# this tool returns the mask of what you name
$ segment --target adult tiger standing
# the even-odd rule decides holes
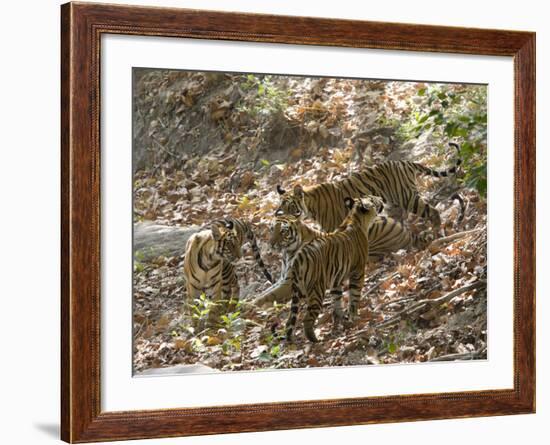
[[[441,223],[439,212],[420,197],[416,184],[416,179],[419,174],[437,177],[445,177],[455,173],[462,160],[459,157],[454,166],[444,171],[436,171],[419,163],[408,161],[388,161],[366,168],[359,172],[353,173],[344,179],[318,184],[306,189],[299,185],[295,186],[292,193],[285,191],[279,184],[276,189],[281,196],[281,203],[276,211],[276,215],[290,215],[298,217],[307,216],[319,223],[322,229],[327,232],[334,231],[344,219],[347,213],[347,209],[343,203],[346,197],[354,198],[371,195],[382,197],[384,203],[390,203],[416,215],[431,220],[435,232],[439,231]],[[450,143],[448,144],[459,152],[458,144]]]
[[[208,228],[192,235],[186,243],[185,254],[183,265],[183,271],[187,293],[187,298],[191,300],[197,298],[203,293],[219,306],[221,302],[227,302],[233,299],[238,299],[240,291],[234,264],[242,255],[241,247],[245,242],[249,242],[255,257],[256,261],[265,277],[272,283],[272,278],[261,257],[254,233],[249,223],[238,219],[226,218],[213,221]],[[220,311],[212,311],[213,318]]]
[[[314,332],[314,325],[322,307],[325,291],[330,288],[341,286],[345,279],[349,279],[350,296],[348,310],[348,319],[351,323],[355,317],[361,289],[364,283],[365,269],[368,257],[368,230],[374,219],[383,206],[382,200],[377,197],[356,198],[358,199],[345,198],[345,203],[350,212],[336,232],[314,240],[302,247],[296,254],[288,268],[285,279],[290,281],[293,292],[290,313],[286,326],[286,338],[291,342],[297,318],[300,301],[305,299],[307,309],[303,320],[305,337],[312,342],[318,341]],[[336,307],[333,315],[336,327],[344,318],[343,312]]]

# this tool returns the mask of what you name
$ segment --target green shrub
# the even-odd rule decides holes
[[[463,160],[462,167],[466,175],[460,179],[464,185],[477,190],[482,197],[486,198],[487,188],[487,87],[483,85],[430,84],[417,90],[417,95],[409,98],[413,110],[408,121],[400,127],[400,136],[406,140],[414,139],[427,132],[431,132],[434,137],[441,140],[441,149],[447,149],[446,141],[457,141],[460,145],[460,155]]]

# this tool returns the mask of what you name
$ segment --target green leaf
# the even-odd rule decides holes
[[[444,130],[445,133],[451,138],[455,137],[456,135],[456,129],[458,128],[458,124],[455,122],[448,122],[445,127]]]
[[[455,136],[467,137],[469,133],[467,129],[466,128],[458,127],[457,127],[454,132]]]
[[[462,156],[470,156],[474,153],[474,149],[473,145],[469,142],[465,142],[461,145],[460,150],[460,152]]]
[[[421,116],[419,120],[418,121],[419,124],[421,124],[425,122],[426,122],[429,117],[430,116],[426,114],[426,115]]]
[[[487,123],[487,114],[485,113],[483,114],[482,114],[475,116],[474,121],[475,119],[476,123],[485,124]]]
[[[258,362],[259,361],[264,362],[270,362],[272,361],[272,357],[268,352],[264,351],[257,357]]]
[[[487,179],[485,178],[480,178],[477,183],[477,189],[481,196],[485,198],[487,193]]]

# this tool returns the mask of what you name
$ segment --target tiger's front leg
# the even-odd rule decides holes
[[[314,331],[315,324],[318,317],[321,311],[325,292],[324,287],[319,289],[315,289],[309,296],[307,304],[307,311],[303,321],[304,327],[304,334],[308,340],[314,343],[318,341]]]
[[[220,281],[213,286],[212,286],[210,294],[211,296],[211,303],[209,309],[207,321],[208,326],[215,326],[219,321],[223,310],[222,308],[223,304],[222,297],[222,282]]]
[[[296,287],[295,287],[293,292],[289,317],[286,324],[285,333],[286,337],[286,341],[292,342],[293,338],[293,334],[296,323],[300,300],[302,295]]]
[[[236,307],[236,303],[239,299],[240,293],[240,289],[235,271],[235,267],[230,263],[225,263],[222,274],[222,292],[221,309],[224,313],[233,311]]]
[[[352,273],[349,280],[349,294],[348,315],[348,319],[349,323],[353,323],[357,317],[358,306],[360,299],[361,295],[361,291],[364,285],[365,274],[364,271],[364,266],[359,271]]]
[[[343,309],[342,305],[343,289],[343,285],[338,287],[334,287],[329,291],[330,299],[332,303],[333,332],[336,332],[338,330],[339,326],[344,324],[345,315]]]
[[[186,282],[185,286],[186,288],[186,294],[185,302],[188,304],[192,304],[196,298],[199,298],[202,292],[202,289],[198,289],[191,284],[190,282]]]

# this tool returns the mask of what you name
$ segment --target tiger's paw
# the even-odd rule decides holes
[[[338,324],[333,324],[333,326],[330,332],[330,334],[332,337],[336,337],[343,333],[343,324],[341,323]]]
[[[349,314],[349,313],[344,317],[343,322],[343,327],[346,329],[350,328],[354,326],[357,318],[357,315],[355,314]]]
[[[317,343],[319,341],[317,338],[312,325],[306,325],[308,326],[304,326],[304,333],[306,337],[309,341],[313,343]]]
[[[343,325],[345,317],[345,316],[341,311],[337,312],[338,311],[333,311],[332,316],[333,325],[334,329],[338,329],[339,326]]]

